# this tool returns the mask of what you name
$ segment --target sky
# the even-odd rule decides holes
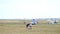
[[[60,18],[60,0],[0,0],[0,19],[22,19],[26,18],[27,19],[40,18]]]

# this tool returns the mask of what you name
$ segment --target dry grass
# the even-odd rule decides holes
[[[25,28],[25,24],[0,24],[0,34],[60,34],[60,24],[41,24],[33,25],[32,30],[29,30]]]

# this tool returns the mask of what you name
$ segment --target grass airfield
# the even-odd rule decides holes
[[[0,26],[0,34],[60,34],[60,24],[51,24],[39,23],[37,25],[33,25],[32,28],[32,30],[30,30],[26,29],[26,28],[25,24],[21,23],[1,23]]]
[[[25,28],[25,24],[0,24],[0,34],[60,34],[60,25],[58,24],[43,24],[33,25],[32,30],[29,30]]]

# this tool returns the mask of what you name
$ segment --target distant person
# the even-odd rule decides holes
[[[37,23],[37,22],[34,18],[31,23],[33,24],[31,25],[36,25]]]

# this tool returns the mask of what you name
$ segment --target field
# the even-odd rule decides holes
[[[32,30],[30,30],[26,29],[25,24],[21,23],[1,23],[0,26],[0,34],[60,34],[60,24],[49,24],[41,23],[40,25],[40,23],[36,25],[34,25],[32,26]]]

